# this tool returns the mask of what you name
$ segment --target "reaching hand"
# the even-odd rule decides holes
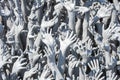
[[[11,64],[13,62],[9,61],[10,57],[4,56],[1,54],[0,55],[0,70],[2,68],[7,64]]]
[[[96,71],[100,69],[99,63],[98,59],[95,59],[93,60],[88,63],[88,65],[92,71]]]
[[[106,29],[104,28],[105,26],[103,24],[102,29],[103,42],[105,42],[109,40],[107,39],[111,39],[110,38],[113,34],[114,32],[115,34],[116,30],[119,30],[118,27],[117,28],[115,23],[114,25],[110,26]]]
[[[110,70],[108,75],[110,75],[106,78],[109,80],[117,80],[117,75],[111,71]]]
[[[24,28],[24,22],[23,21],[19,21],[19,24],[15,26],[15,33],[16,35],[20,34],[20,33]]]
[[[38,69],[38,65],[36,63],[35,67],[31,68],[30,70],[25,72],[24,75],[24,79],[22,80],[26,80],[26,79],[31,77],[38,72],[37,67]]]
[[[55,25],[56,23],[57,25],[58,19],[58,15],[55,15],[54,18],[48,21],[45,20],[45,17],[47,16],[43,16],[42,23],[41,22],[41,27],[42,29],[47,28],[49,28]]]
[[[90,8],[84,7],[75,6],[75,10],[74,11],[78,12],[81,16],[90,10],[88,9]]]
[[[27,61],[26,63],[26,58],[22,58],[24,57],[23,53],[15,62],[13,65],[12,72],[13,73],[17,74],[22,70],[26,69]]]
[[[55,61],[55,53],[53,49],[54,48],[52,48],[48,46],[47,48],[46,46],[44,52],[47,57],[47,63],[49,64],[54,63],[52,64],[56,64]]]
[[[98,69],[94,76],[92,76],[92,80],[104,80],[105,78],[106,77],[101,75],[103,75],[103,72],[100,72]]]
[[[113,7],[112,5],[104,6],[102,5],[100,9],[98,11],[96,15],[97,16],[100,18],[109,17],[111,14]]]
[[[60,44],[60,48],[66,50],[69,46],[75,42],[77,38],[76,37],[76,36],[73,32],[73,30],[70,34],[69,31],[67,31],[67,34],[64,40],[62,40],[59,36]]]
[[[42,40],[47,46],[51,46],[54,47],[56,43],[54,38],[52,36],[52,28],[49,33],[49,29],[46,30],[48,31],[43,34],[43,39]]]
[[[64,3],[65,8],[69,11],[73,11],[75,8],[75,4],[70,1],[68,1]]]

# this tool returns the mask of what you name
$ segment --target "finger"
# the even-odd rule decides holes
[[[19,57],[20,56],[12,56],[11,59],[15,59]]]
[[[76,43],[80,42],[79,41],[79,38],[77,38]]]
[[[49,55],[47,50],[45,49],[44,51],[47,57]]]
[[[76,36],[77,35],[73,35],[71,38],[72,41]]]
[[[94,66],[93,61],[90,61],[92,67],[94,70]]]
[[[46,53],[47,54],[46,50],[43,50],[43,51],[47,57]]]
[[[103,73],[104,72],[99,72],[101,73],[97,76],[98,80],[100,77]]]
[[[20,58],[20,62],[23,62],[27,60],[26,58],[22,58],[21,60]]]
[[[20,67],[19,69],[21,70],[26,69],[28,68],[24,67]]]
[[[113,79],[115,75],[115,73],[113,73],[111,78]]]
[[[25,62],[20,65],[22,66],[26,66],[27,64],[27,62]]]
[[[95,74],[96,77],[99,73],[99,70],[97,70]]]
[[[69,31],[67,31],[66,39],[67,38],[69,37]]]
[[[96,62],[95,59],[93,61],[95,69],[97,68]]]
[[[75,37],[72,41],[72,43],[76,41],[77,38]]]
[[[117,75],[116,75],[113,80],[117,80]]]
[[[49,28],[47,28],[47,33],[49,33]]]
[[[11,64],[13,62],[6,61],[5,64]]]
[[[96,62],[98,67],[99,67],[99,63],[97,58]]]
[[[70,39],[73,35],[73,30],[69,36]]]
[[[19,59],[19,60],[25,56],[22,54],[21,55],[18,59]]]
[[[50,29],[50,34],[52,34],[52,29]]]
[[[32,73],[35,74],[39,71],[37,70],[36,70]]]
[[[105,76],[104,76],[99,79],[100,80],[104,80],[105,78]]]
[[[89,62],[88,65],[92,71],[92,67]]]

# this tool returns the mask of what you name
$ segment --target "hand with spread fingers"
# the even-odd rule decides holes
[[[18,58],[13,65],[12,70],[12,74],[18,74],[21,70],[25,70],[27,67],[26,68],[27,63],[27,59],[23,57],[25,56],[22,54],[22,55],[18,57]]]

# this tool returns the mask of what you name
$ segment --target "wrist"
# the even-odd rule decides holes
[[[18,73],[13,70],[11,74],[12,75],[16,75],[17,77]]]

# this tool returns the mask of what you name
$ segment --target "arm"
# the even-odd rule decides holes
[[[59,41],[60,39],[60,48],[61,52],[59,53],[58,62],[58,67],[62,74],[64,74],[65,66],[65,65],[66,51],[70,45],[72,45],[76,40],[76,35],[74,35],[72,31],[70,34],[68,30],[67,33],[67,34],[64,40],[63,41],[60,37]]]
[[[84,40],[88,37],[88,33],[89,21],[89,12],[85,13],[83,24],[83,31],[82,40]]]
[[[52,46],[51,49],[48,45],[48,49],[46,46],[44,51],[47,56],[47,61],[49,68],[50,68],[55,79],[56,80],[64,80],[62,75],[57,67],[56,63],[55,62],[55,51],[54,51]]]

